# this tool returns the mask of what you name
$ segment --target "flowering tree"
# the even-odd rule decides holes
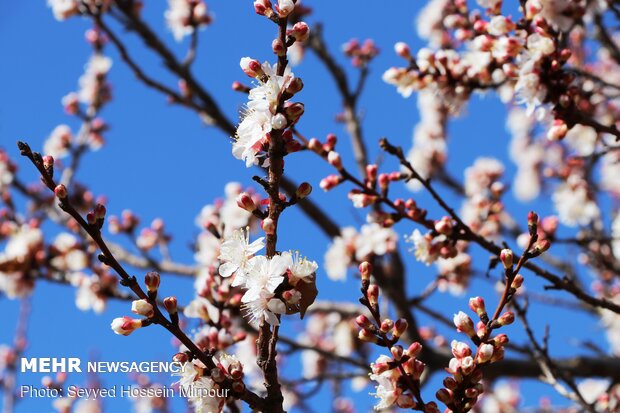
[[[377,410],[514,412],[523,407],[515,379],[537,379],[540,386],[561,396],[563,402],[541,402],[540,411],[614,412],[620,410],[620,297],[619,293],[620,219],[615,209],[620,192],[619,107],[620,41],[613,30],[620,16],[620,4],[610,0],[529,0],[507,5],[500,0],[430,0],[417,17],[417,32],[429,45],[416,51],[402,41],[394,45],[396,66],[380,68],[385,82],[406,98],[416,95],[420,117],[411,143],[395,138],[365,139],[360,101],[379,50],[372,40],[347,42],[342,49],[350,68],[333,53],[308,5],[291,0],[254,0],[255,25],[269,25],[274,31],[257,55],[273,54],[266,62],[239,54],[243,80],[231,85],[245,103],[239,119],[229,117],[207,85],[192,68],[200,49],[200,29],[215,23],[203,0],[169,0],[165,20],[174,40],[188,42],[187,54],[180,58],[144,17],[145,4],[138,0],[48,0],[54,16],[60,21],[81,17],[93,24],[85,36],[93,51],[76,91],[61,99],[66,113],[81,125],[75,134],[67,124],[55,127],[40,152],[23,140],[0,151],[0,191],[4,205],[0,215],[0,293],[11,299],[21,299],[22,308],[14,343],[0,350],[5,413],[21,402],[15,398],[18,360],[27,348],[28,295],[52,281],[76,289],[76,308],[101,314],[109,299],[126,300],[134,315],[112,319],[111,331],[125,336],[162,328],[175,337],[172,359],[184,365],[176,380],[184,390],[227,390],[208,396],[189,396],[187,401],[195,412],[312,410],[307,398],[333,391],[333,411],[353,412],[370,390]],[[75,179],[85,154],[104,145],[108,123],[100,117],[113,98],[108,78],[113,53],[137,81],[158,92],[173,105],[188,109],[231,140],[231,164],[254,171],[253,182],[226,184],[223,198],[201,209],[193,264],[174,261],[169,230],[161,218],[142,228],[137,213],[107,214],[106,200]],[[481,156],[458,177],[448,167],[448,124],[461,116],[477,94],[496,95],[506,107],[514,177],[500,160]],[[304,112],[319,102],[300,98],[322,88],[309,75],[303,79],[293,73],[304,66],[304,53],[313,54],[327,71],[343,105],[337,120],[345,125],[350,145],[333,135],[313,139],[313,124],[304,122]],[[313,200],[313,182],[295,183],[286,168],[300,159],[309,168],[325,164],[333,170],[317,184],[324,191],[345,188],[351,204],[365,215],[362,225],[342,227],[332,215],[334,206]],[[601,348],[586,331],[583,345],[555,354],[551,345],[554,327],[536,313],[547,305],[560,313],[584,312],[606,337],[611,349]],[[280,218],[297,209],[330,238],[323,260],[303,256],[302,245],[282,245],[278,236],[301,230],[281,224]],[[136,36],[178,83],[152,75],[149,66],[136,59],[127,39]],[[194,299],[183,303],[168,292],[170,275],[193,277]],[[341,294],[348,302],[324,299],[321,288],[354,277],[360,291]],[[53,405],[60,412],[102,411],[97,401],[60,398]],[[160,397],[135,398],[136,412],[167,411],[167,400]],[[522,214],[514,201],[535,202],[551,212]],[[436,296],[454,296],[460,309],[453,315],[437,304]],[[20,175],[28,167],[37,171],[41,182],[26,183]],[[286,368],[287,360],[299,353],[304,372]],[[350,381],[360,392],[353,398],[343,396],[342,384]],[[46,388],[63,388],[65,377],[44,379]],[[142,377],[135,385],[149,389],[161,385]],[[285,335],[287,324],[302,326],[296,337]],[[381,153],[379,162],[370,161],[371,151]]]

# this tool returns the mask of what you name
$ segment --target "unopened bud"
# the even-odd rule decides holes
[[[509,269],[512,268],[514,257],[513,252],[509,249],[503,249],[500,253],[500,259],[505,269]]]
[[[492,358],[494,352],[494,348],[493,345],[489,344],[482,344],[479,348],[477,356],[478,360],[480,363],[484,363],[488,361]]]
[[[395,322],[393,334],[394,337],[397,338],[401,337],[404,334],[408,327],[408,323],[406,319],[402,318],[400,318]]]
[[[458,331],[463,332],[471,338],[475,333],[473,322],[470,317],[466,314],[461,311],[459,313],[454,315],[453,321]]]
[[[56,197],[61,200],[67,198],[67,190],[65,186],[66,185],[60,184],[55,187],[54,192]]]
[[[107,212],[106,207],[102,204],[96,204],[93,210],[93,212],[94,216],[97,221],[100,221],[100,224],[103,224],[103,220],[105,219],[106,213]]]
[[[528,212],[528,231],[530,235],[530,236],[534,236],[537,232],[538,219],[539,219],[538,215],[533,211]]]
[[[293,103],[287,102],[284,107],[284,112],[288,120],[292,123],[296,123],[303,114],[305,110],[305,107],[303,103],[297,102]]]
[[[384,320],[383,320],[380,326],[381,331],[385,333],[386,333],[390,332],[393,328],[394,326],[394,322],[390,319],[386,319]]]
[[[475,312],[479,317],[481,317],[486,314],[486,311],[484,299],[482,297],[476,296],[478,297],[474,297],[470,298],[469,302],[469,306],[471,310]]]
[[[392,355],[395,360],[400,360],[402,357],[404,352],[403,347],[399,345],[395,345],[390,348],[390,351]]]
[[[368,289],[368,299],[371,306],[374,307],[378,304],[379,289],[378,285],[374,284],[371,284]]]
[[[540,255],[549,249],[551,245],[550,241],[546,239],[539,241],[533,246],[531,253],[532,257],[536,257]]]
[[[504,326],[509,325],[513,323],[515,319],[515,316],[513,312],[509,311],[500,316],[497,322],[500,326]]]
[[[278,0],[278,3],[276,7],[276,11],[278,12],[279,17],[286,17],[294,10],[295,4],[293,0]]]
[[[367,342],[371,342],[376,343],[378,340],[376,336],[371,332],[366,329],[361,329],[359,333],[358,334],[358,338],[362,341]]]
[[[453,399],[453,395],[451,391],[447,389],[443,388],[436,392],[436,398],[441,402],[447,405],[448,404],[452,403]]]
[[[336,152],[334,151],[330,151],[327,158],[329,163],[337,169],[341,171],[343,167],[342,162],[340,155]]]
[[[524,277],[520,274],[517,274],[514,278],[510,287],[516,290],[520,288],[522,285],[524,281]]]
[[[145,276],[145,283],[149,292],[155,292],[158,290],[160,283],[160,274],[154,271],[150,271],[152,272],[148,272]]]
[[[254,212],[257,208],[257,207],[254,201],[248,193],[244,192],[240,194],[239,194],[236,199],[237,205],[241,208],[249,212]]]
[[[410,59],[411,57],[411,53],[410,48],[406,43],[402,42],[397,42],[394,47],[394,49],[397,55],[401,57],[406,59]]]
[[[355,320],[356,322],[360,328],[368,328],[372,327],[372,324],[368,317],[362,314],[355,318]]]
[[[173,314],[177,313],[178,309],[177,297],[171,296],[170,297],[166,297],[163,301],[164,306],[167,311],[169,314]]]
[[[342,182],[342,178],[340,176],[336,175],[330,175],[320,181],[320,185],[319,185],[324,191],[328,191],[332,189],[338,185]]]
[[[365,261],[363,261],[359,266],[358,268],[360,272],[361,277],[363,281],[366,280],[366,281],[370,280],[370,278],[372,271],[372,266],[369,262]]]
[[[285,90],[286,93],[292,96],[293,95],[297,93],[303,89],[304,84],[301,78],[297,77],[294,77],[289,83]]]
[[[262,221],[261,226],[266,235],[273,235],[275,232],[275,224],[272,218],[267,218]]]
[[[310,34],[309,26],[304,22],[298,22],[286,33],[299,42],[303,42],[307,40]]]
[[[407,355],[411,358],[416,358],[421,352],[423,347],[422,346],[419,342],[414,342],[408,347],[407,351]]]
[[[260,78],[264,76],[264,72],[260,63],[258,60],[249,58],[250,57],[245,57],[240,60],[240,66],[244,73],[250,77],[255,78]]]
[[[150,319],[154,314],[154,310],[153,305],[144,299],[139,300],[132,301],[132,311],[136,314],[144,316]]]
[[[443,216],[440,220],[436,221],[434,226],[435,230],[436,231],[440,234],[448,235],[451,233],[453,226],[452,221],[449,217]]]
[[[312,186],[307,182],[302,182],[304,183],[300,184],[296,191],[296,197],[299,199],[303,199],[307,197],[311,194],[312,190]]]
[[[116,318],[111,322],[111,327],[115,334],[127,336],[137,329],[142,327],[142,321],[138,319],[133,319],[129,317],[125,316],[126,317]]]
[[[273,117],[271,122],[272,124],[273,129],[278,130],[284,129],[287,125],[287,120],[286,118],[283,114],[279,113],[274,116]]]
[[[269,12],[272,12],[272,5],[270,1],[268,0],[255,0],[254,3],[255,12],[260,15],[265,15]]]

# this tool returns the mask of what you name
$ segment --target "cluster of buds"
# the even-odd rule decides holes
[[[154,322],[154,317],[159,314],[156,301],[160,282],[160,275],[156,272],[152,271],[147,273],[144,278],[144,283],[146,287],[146,297],[141,299],[135,300],[132,303],[131,311],[136,314],[143,317],[142,319],[134,319],[127,316],[116,318],[112,321],[111,326],[112,330],[117,334],[127,336],[139,328],[148,326]],[[171,317],[172,322],[178,324],[178,316],[176,306],[176,298],[169,297],[164,300],[164,305]],[[131,285],[132,280],[124,280],[120,282],[127,286]]]
[[[373,59],[379,54],[379,50],[371,39],[368,39],[361,43],[356,39],[352,39],[345,43],[342,47],[344,54],[351,59],[353,66],[361,68],[367,66],[372,59]]]
[[[171,239],[171,235],[167,234],[165,231],[164,221],[159,218],[153,220],[150,226],[142,229],[136,240],[136,246],[143,251],[147,251],[153,248],[157,245],[163,246],[169,243]]]
[[[464,333],[478,346],[475,355],[467,344],[456,340],[452,341],[451,346],[453,356],[446,371],[452,375],[443,380],[444,387],[437,391],[436,398],[448,407],[448,412],[467,411],[473,407],[484,390],[481,381],[483,377],[482,366],[502,360],[505,352],[504,347],[508,342],[508,337],[503,333],[490,338],[491,330],[510,324],[514,321],[514,313],[506,312],[496,320],[489,320],[484,301],[481,297],[472,297],[469,301],[469,307],[478,317],[480,321],[475,325],[472,319],[462,311],[454,316],[454,323],[458,331]]]
[[[102,228],[104,223],[106,212],[106,207],[102,204],[96,204],[93,210],[87,213],[86,218],[89,225],[98,230]]]
[[[124,210],[121,214],[120,220],[117,216],[111,216],[108,220],[108,229],[110,233],[115,234],[132,234],[140,223],[139,217],[129,210]]]
[[[275,7],[275,9],[273,5],[270,0],[254,0],[254,6],[255,12],[260,15],[262,15],[272,20],[277,22],[278,18],[285,18],[295,11],[296,5],[296,0],[277,0]]]
[[[362,297],[359,302],[367,307],[372,317],[361,314],[355,320],[359,328],[358,338],[364,342],[370,342],[389,349],[392,356],[381,355],[371,366],[372,373],[369,378],[377,383],[375,396],[381,401],[374,407],[378,410],[388,408],[395,405],[402,408],[413,408],[428,412],[438,412],[434,402],[419,406],[421,399],[419,399],[420,379],[425,369],[425,364],[417,358],[422,353],[422,347],[420,343],[414,342],[406,349],[397,343],[408,328],[408,322],[404,319],[400,319],[395,322],[388,318],[381,318],[379,306],[379,286],[371,282],[372,266],[369,262],[363,261],[359,266],[362,288],[361,286]]]

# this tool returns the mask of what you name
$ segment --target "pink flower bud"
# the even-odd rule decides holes
[[[397,55],[401,57],[406,59],[410,59],[411,57],[410,47],[405,43],[403,42],[397,42],[394,47],[394,49]]]
[[[295,77],[289,83],[289,84],[285,90],[286,93],[292,96],[293,95],[297,93],[303,89],[304,84],[301,78]]]
[[[338,185],[342,182],[342,178],[340,176],[336,175],[330,175],[320,181],[320,186],[324,191],[328,191],[332,189]]]
[[[357,324],[360,328],[370,328],[372,325],[371,321],[368,318],[368,317],[362,314],[357,317],[356,318],[355,320]]]
[[[400,318],[395,322],[393,334],[394,337],[397,338],[401,337],[404,334],[408,327],[408,323],[406,319],[402,318]]]
[[[517,274],[514,278],[510,287],[516,290],[520,288],[522,285],[524,281],[524,277],[520,274]]]
[[[67,190],[65,186],[66,185],[60,184],[55,187],[54,192],[56,197],[61,200],[67,198],[68,194],[67,195]]]
[[[479,393],[477,389],[472,387],[465,389],[465,394],[466,398],[471,399],[473,399],[477,397]]]
[[[154,314],[154,310],[153,305],[146,300],[142,299],[140,300],[136,300],[132,302],[132,311],[136,314],[144,316],[150,319]]]
[[[512,268],[514,256],[512,251],[509,249],[503,249],[500,253],[500,259],[505,269],[509,269]]]
[[[311,194],[312,190],[312,186],[308,183],[306,182],[302,182],[304,183],[300,184],[296,191],[296,197],[299,199],[303,199],[307,197]]]
[[[458,386],[458,384],[456,380],[452,377],[447,377],[443,380],[443,384],[447,389],[451,390],[455,390]]]
[[[334,151],[330,151],[327,158],[329,163],[337,169],[341,171],[343,167],[342,162],[340,155],[336,152]]]
[[[152,272],[148,272],[145,276],[145,285],[147,286],[147,290],[150,292],[155,292],[158,290],[160,283],[160,274],[154,271],[150,271]]]
[[[260,15],[266,15],[267,11],[271,11],[272,9],[272,5],[270,1],[268,0],[255,0],[254,3],[255,12]]]
[[[445,216],[439,220],[435,222],[435,230],[440,234],[448,235],[451,233],[453,226],[452,221],[449,217]]]
[[[474,327],[473,323],[471,319],[468,315],[461,311],[459,313],[454,315],[453,320],[458,332],[462,332],[466,334],[470,337],[475,335]]]
[[[326,142],[324,147],[325,151],[329,151],[328,152],[334,149],[337,143],[337,139],[336,135],[332,134],[328,134],[326,138]]]
[[[240,60],[240,66],[244,73],[250,77],[255,78],[260,78],[265,75],[261,65],[259,61],[255,59],[252,59],[248,57],[245,57]]]
[[[287,102],[284,107],[284,111],[286,118],[290,120],[291,123],[296,123],[303,114],[305,110],[303,103],[295,102],[297,103],[289,103]]]
[[[276,7],[276,11],[278,12],[279,17],[286,17],[293,11],[295,7],[295,3],[291,0],[278,0],[278,3]]]
[[[308,143],[308,148],[314,152],[318,154],[320,154],[323,152],[323,148],[320,142],[315,138],[311,138]]]
[[[470,356],[463,358],[461,361],[461,370],[464,375],[468,375],[472,373],[476,366],[475,362],[471,356]]]
[[[376,336],[371,332],[365,329],[362,329],[358,334],[359,341],[360,340],[364,342],[369,342],[376,343],[378,340]]]
[[[271,122],[272,124],[273,129],[279,130],[284,129],[287,125],[287,120],[286,118],[283,114],[279,113],[273,117]]]
[[[239,207],[249,212],[254,212],[257,208],[257,207],[254,201],[250,195],[246,192],[243,192],[237,196],[236,200]]]
[[[389,183],[390,182],[388,174],[383,173],[379,175],[378,180],[379,185],[380,189],[384,191],[388,189]]]
[[[370,280],[370,278],[372,271],[372,266],[369,262],[365,261],[363,261],[359,266],[358,268],[361,276],[361,279],[366,281]]]
[[[392,329],[394,326],[394,322],[390,319],[386,319],[381,322],[380,329],[382,332],[387,333],[392,330]]]
[[[112,330],[117,334],[127,336],[137,329],[142,327],[142,321],[137,319],[133,319],[129,317],[125,316],[126,317],[116,318],[112,321],[111,326]]]
[[[171,296],[170,297],[166,297],[163,301],[164,306],[167,311],[169,314],[173,314],[177,313],[178,309],[177,297]]]
[[[428,402],[424,407],[424,413],[439,413],[439,410],[437,404],[434,402]]]
[[[489,344],[483,344],[479,347],[478,351],[477,358],[480,363],[484,363],[488,361],[492,358],[494,351],[494,349],[493,345]]]
[[[407,351],[407,355],[411,358],[416,358],[421,352],[423,347],[422,346],[419,342],[414,342],[408,347]]]
[[[97,204],[94,208],[93,213],[94,211],[95,218],[98,220],[103,220],[105,217],[107,210],[106,212],[106,207],[102,204]]]
[[[262,222],[261,226],[266,235],[273,235],[275,232],[275,224],[272,218],[267,218],[262,221]]]
[[[91,211],[86,214],[86,219],[89,225],[95,225],[97,221],[95,216],[94,212]]]
[[[366,169],[366,175],[369,182],[373,182],[376,181],[377,177],[378,166],[375,164],[371,164],[366,166],[365,171]]]
[[[473,353],[472,352],[470,348],[466,343],[460,342],[456,340],[453,340],[451,344],[452,353],[457,359],[461,359],[465,357],[469,356]]]
[[[436,393],[436,398],[441,402],[447,405],[448,404],[452,403],[453,399],[453,396],[452,391],[448,390],[449,389],[441,388],[443,389],[439,389]]]
[[[503,346],[509,342],[509,340],[506,334],[500,334],[498,335],[492,339],[492,344],[493,342],[494,347],[498,348]]]
[[[476,296],[478,297],[474,297],[470,298],[469,302],[469,306],[471,310],[475,312],[479,317],[481,317],[486,314],[486,311],[484,299],[482,297]]]
[[[378,285],[374,284],[371,284],[368,289],[368,299],[371,306],[374,307],[378,304],[379,289]]]
[[[309,36],[310,32],[308,25],[304,22],[298,22],[292,27],[293,28],[286,33],[291,36],[295,39],[295,40],[299,42],[303,42],[307,40]]]
[[[537,231],[537,227],[539,218],[538,216],[534,211],[530,211],[528,214],[528,231],[531,236],[533,236]]]
[[[531,254],[535,257],[540,255],[546,251],[551,247],[551,244],[549,240],[545,239],[544,239],[537,242],[532,249]]]
[[[46,169],[52,167],[54,164],[54,159],[52,156],[48,155],[44,156],[43,157],[43,165]]]
[[[501,315],[497,321],[500,326],[504,326],[509,325],[513,323],[515,319],[514,313],[510,311],[509,311]]]
[[[402,358],[404,351],[403,352],[403,347],[399,345],[395,345],[390,348],[390,351],[394,359],[395,360],[399,360]]]

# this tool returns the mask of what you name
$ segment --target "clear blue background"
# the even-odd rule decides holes
[[[101,115],[112,127],[105,135],[107,143],[101,151],[87,154],[77,177],[97,194],[105,194],[109,198],[108,212],[118,214],[126,207],[138,213],[146,225],[154,218],[162,217],[174,235],[172,254],[176,260],[191,263],[192,254],[188,246],[198,231],[193,222],[201,207],[223,194],[223,185],[232,180],[251,186],[251,176],[256,173],[231,156],[229,139],[216,129],[203,126],[193,112],[167,104],[163,96],[141,85],[119,59],[111,44],[105,51],[115,61],[109,79],[113,87],[113,100]],[[64,113],[59,99],[77,88],[77,81],[91,52],[83,37],[90,21],[76,17],[58,24],[43,1],[0,1],[0,143],[17,161],[16,139],[26,140],[38,150],[55,125],[68,122],[77,131],[78,123]],[[385,68],[402,63],[391,50],[395,41],[406,40],[414,50],[424,45],[415,35],[414,20],[422,2],[394,0],[385,8],[375,1],[305,1],[316,10],[308,22],[323,21],[330,48],[355,79],[355,72],[339,52],[341,45],[353,37],[374,39],[383,52],[372,64],[370,80],[359,105],[365,114],[364,130],[372,160],[380,156],[376,140],[383,135],[408,149],[418,116],[415,97],[405,100],[380,79]],[[149,328],[126,338],[114,335],[108,326],[112,318],[129,314],[129,304],[110,301],[108,310],[100,316],[76,310],[72,288],[40,283],[32,298],[33,309],[30,321],[28,356],[70,356],[108,360],[166,360],[175,352],[164,329]],[[199,52],[194,72],[234,122],[245,97],[231,90],[233,80],[248,81],[237,65],[241,56],[251,56],[263,60],[273,60],[270,46],[276,27],[255,15],[250,1],[213,0],[208,3],[215,16],[215,23],[201,33]],[[505,161],[509,178],[515,169],[506,156],[509,139],[504,126],[506,112],[495,96],[475,97],[464,116],[450,124],[449,171],[462,181],[462,170],[480,156],[493,156]],[[340,99],[331,78],[310,52],[295,72],[304,79],[306,87],[299,97],[307,109],[299,128],[305,135],[323,138],[329,131],[338,134],[347,165],[354,168],[344,127],[333,119],[340,109]],[[288,158],[286,173],[297,181],[308,180],[317,188],[312,197],[341,225],[359,225],[364,219],[363,211],[354,210],[346,197],[347,185],[326,194],[319,190],[318,181],[332,170],[310,154],[296,154]],[[570,337],[592,340],[606,348],[595,320],[569,311],[533,306],[532,318],[539,337],[548,322],[552,325],[552,348],[557,356],[573,354],[578,343]],[[290,209],[282,217],[279,248],[298,249],[321,264],[329,239],[296,209]],[[321,270],[318,277],[319,299],[355,302],[359,288],[351,278],[343,284],[330,282]],[[176,82],[134,36],[124,36],[133,56],[154,75],[174,86]],[[185,53],[187,42],[177,44],[165,27],[163,16],[166,1],[148,2],[143,14],[181,57]],[[411,297],[433,279],[435,269],[417,264],[411,254],[405,253]],[[0,297],[0,343],[11,342],[19,303]],[[536,405],[541,397],[549,394],[555,403],[567,403],[546,386],[530,380],[524,384],[524,405]],[[518,205],[510,194],[506,199],[507,208],[524,222],[527,211],[534,207],[540,214],[551,213],[547,195],[531,205]],[[448,316],[465,307],[468,295],[458,299],[439,293],[429,301]],[[192,295],[191,280],[165,279],[162,289],[187,301]],[[51,411],[50,399],[21,401],[16,412]],[[359,411],[367,410],[374,402],[367,392],[353,393],[345,391],[354,398]],[[496,301],[486,280],[477,280],[473,285],[477,294],[485,295],[490,306]],[[415,194],[416,200],[438,219],[443,214],[425,194]],[[328,391],[323,391],[311,405],[317,411],[327,411],[332,400]],[[106,401],[107,411],[131,411],[126,399]],[[474,247],[474,268],[485,270],[489,255]],[[21,179],[33,181],[37,178],[29,164],[19,159]],[[129,379],[118,374],[99,377],[105,385],[128,383]],[[291,378],[299,374],[297,358],[290,358],[284,372]],[[541,291],[542,282],[526,273],[528,290]],[[20,375],[19,383],[38,384],[42,375]],[[286,320],[285,333],[292,335],[300,330],[300,325]],[[407,222],[396,227],[402,236],[415,228]],[[436,326],[448,339],[459,338],[455,331]],[[425,390],[426,398],[432,398],[439,376]],[[71,384],[84,384],[85,375],[69,376]],[[523,340],[517,324],[510,329],[513,337]],[[572,252],[557,248],[557,255],[569,257]],[[422,324],[437,324],[419,314]],[[442,190],[446,197],[459,204],[448,190]],[[389,168],[397,168],[392,160],[385,161]]]

